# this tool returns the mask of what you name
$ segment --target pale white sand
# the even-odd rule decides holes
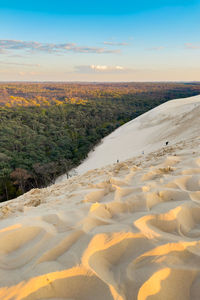
[[[182,99],[172,100],[161,105],[122,126],[103,139],[101,144],[95,148],[95,151],[91,151],[88,158],[76,169],[78,174],[82,174],[89,170],[102,167],[112,163],[116,163],[117,160],[122,161],[133,157],[142,154],[143,150],[145,154],[146,154],[159,149],[165,145],[166,141],[169,141],[169,145],[172,145],[180,141],[186,140],[188,136],[193,137],[199,136],[200,98],[199,94],[198,96]]]
[[[105,300],[145,300],[183,300],[188,299],[199,300],[200,290],[200,144],[199,136],[200,122],[200,97],[184,100],[184,106],[170,102],[166,114],[171,121],[163,120],[162,124],[156,124],[156,109],[146,114],[149,120],[144,127],[155,122],[155,131],[160,125],[164,130],[159,133],[171,132],[170,143],[167,147],[162,145],[155,151],[136,156],[118,164],[112,164],[97,170],[92,170],[84,174],[40,190],[36,189],[12,201],[0,204],[0,300],[7,300]],[[126,148],[124,141],[121,151]],[[176,117],[182,115],[182,119]],[[120,131],[118,128],[118,140]]]

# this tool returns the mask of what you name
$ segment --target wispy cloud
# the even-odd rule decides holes
[[[33,72],[25,72],[21,71],[17,73],[19,74],[18,75],[22,76],[20,77],[25,77],[30,75],[34,76],[40,74],[36,72],[31,71]]]
[[[198,44],[186,43],[185,44],[185,48],[188,49],[196,50],[200,50],[200,44],[196,45]]]
[[[160,51],[165,49],[165,47],[163,46],[160,46],[156,47],[149,48],[146,50],[155,51]]]
[[[116,66],[98,65],[83,65],[79,66],[76,66],[75,68],[76,72],[81,73],[90,73],[97,72],[101,73],[105,72],[107,73],[118,72],[122,72],[129,71],[129,69],[123,67],[118,65]]]
[[[106,53],[120,53],[120,50],[118,49],[111,50],[104,48],[95,47],[79,46],[74,43],[64,43],[60,44],[50,43],[41,43],[33,41],[8,40],[0,40],[0,53],[7,50],[13,50],[11,51],[18,50],[22,50],[36,52],[57,53],[64,53],[68,52],[81,53],[95,53],[99,54]]]
[[[21,66],[30,67],[28,66],[35,67],[40,67],[40,64],[36,64],[26,63],[10,62],[8,62],[0,61],[1,66],[2,64],[5,65],[17,66]]]
[[[130,44],[123,42],[116,42],[104,41],[103,43],[104,45],[113,46],[127,46]]]
[[[6,51],[0,47],[0,54],[6,54]]]

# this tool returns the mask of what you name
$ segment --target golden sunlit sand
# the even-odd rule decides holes
[[[199,300],[200,290],[200,157],[200,141],[198,136],[193,136],[188,133],[185,140],[163,147],[159,150],[99,169],[91,170],[84,174],[40,190],[35,189],[12,201],[0,204],[0,300],[44,300],[48,299],[57,300],[109,300],[113,299],[118,300],[184,300],[188,299]]]

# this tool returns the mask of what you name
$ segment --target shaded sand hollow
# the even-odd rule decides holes
[[[122,162],[96,169],[41,190],[35,189],[12,201],[0,204],[0,300],[109,300],[113,299],[118,300],[184,300],[189,299],[200,300],[200,143],[197,130],[192,128],[185,129],[179,126],[180,130],[188,131],[183,141],[174,139],[173,145],[168,145],[147,154],[136,156]],[[197,112],[200,107],[200,99],[196,103],[196,108],[190,111],[190,120],[199,126],[200,116]]]

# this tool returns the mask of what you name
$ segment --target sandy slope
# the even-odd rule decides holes
[[[200,126],[199,110],[200,104],[199,98],[190,114],[191,123],[180,123],[178,137],[185,136],[184,141],[174,140],[173,144],[148,154],[140,155],[120,163],[107,166],[70,179],[47,188],[34,190],[12,201],[0,204],[0,300],[7,300],[65,300],[125,300],[146,299],[182,300],[186,299],[199,300],[200,289],[200,143],[197,130]],[[171,117],[171,124],[177,122],[175,111],[173,107]]]
[[[88,158],[75,170],[79,173],[77,174],[82,174],[87,171],[95,168],[99,168],[118,161],[123,161],[132,157],[142,154],[142,152],[147,153],[160,149],[168,140],[171,146],[179,141],[187,139],[187,134],[191,137],[197,136],[199,133],[199,121],[198,116],[200,116],[200,95],[197,96],[183,99],[172,100],[161,105],[122,126],[103,139],[101,144],[95,148],[95,151],[91,151]],[[193,129],[191,132],[191,126]]]

